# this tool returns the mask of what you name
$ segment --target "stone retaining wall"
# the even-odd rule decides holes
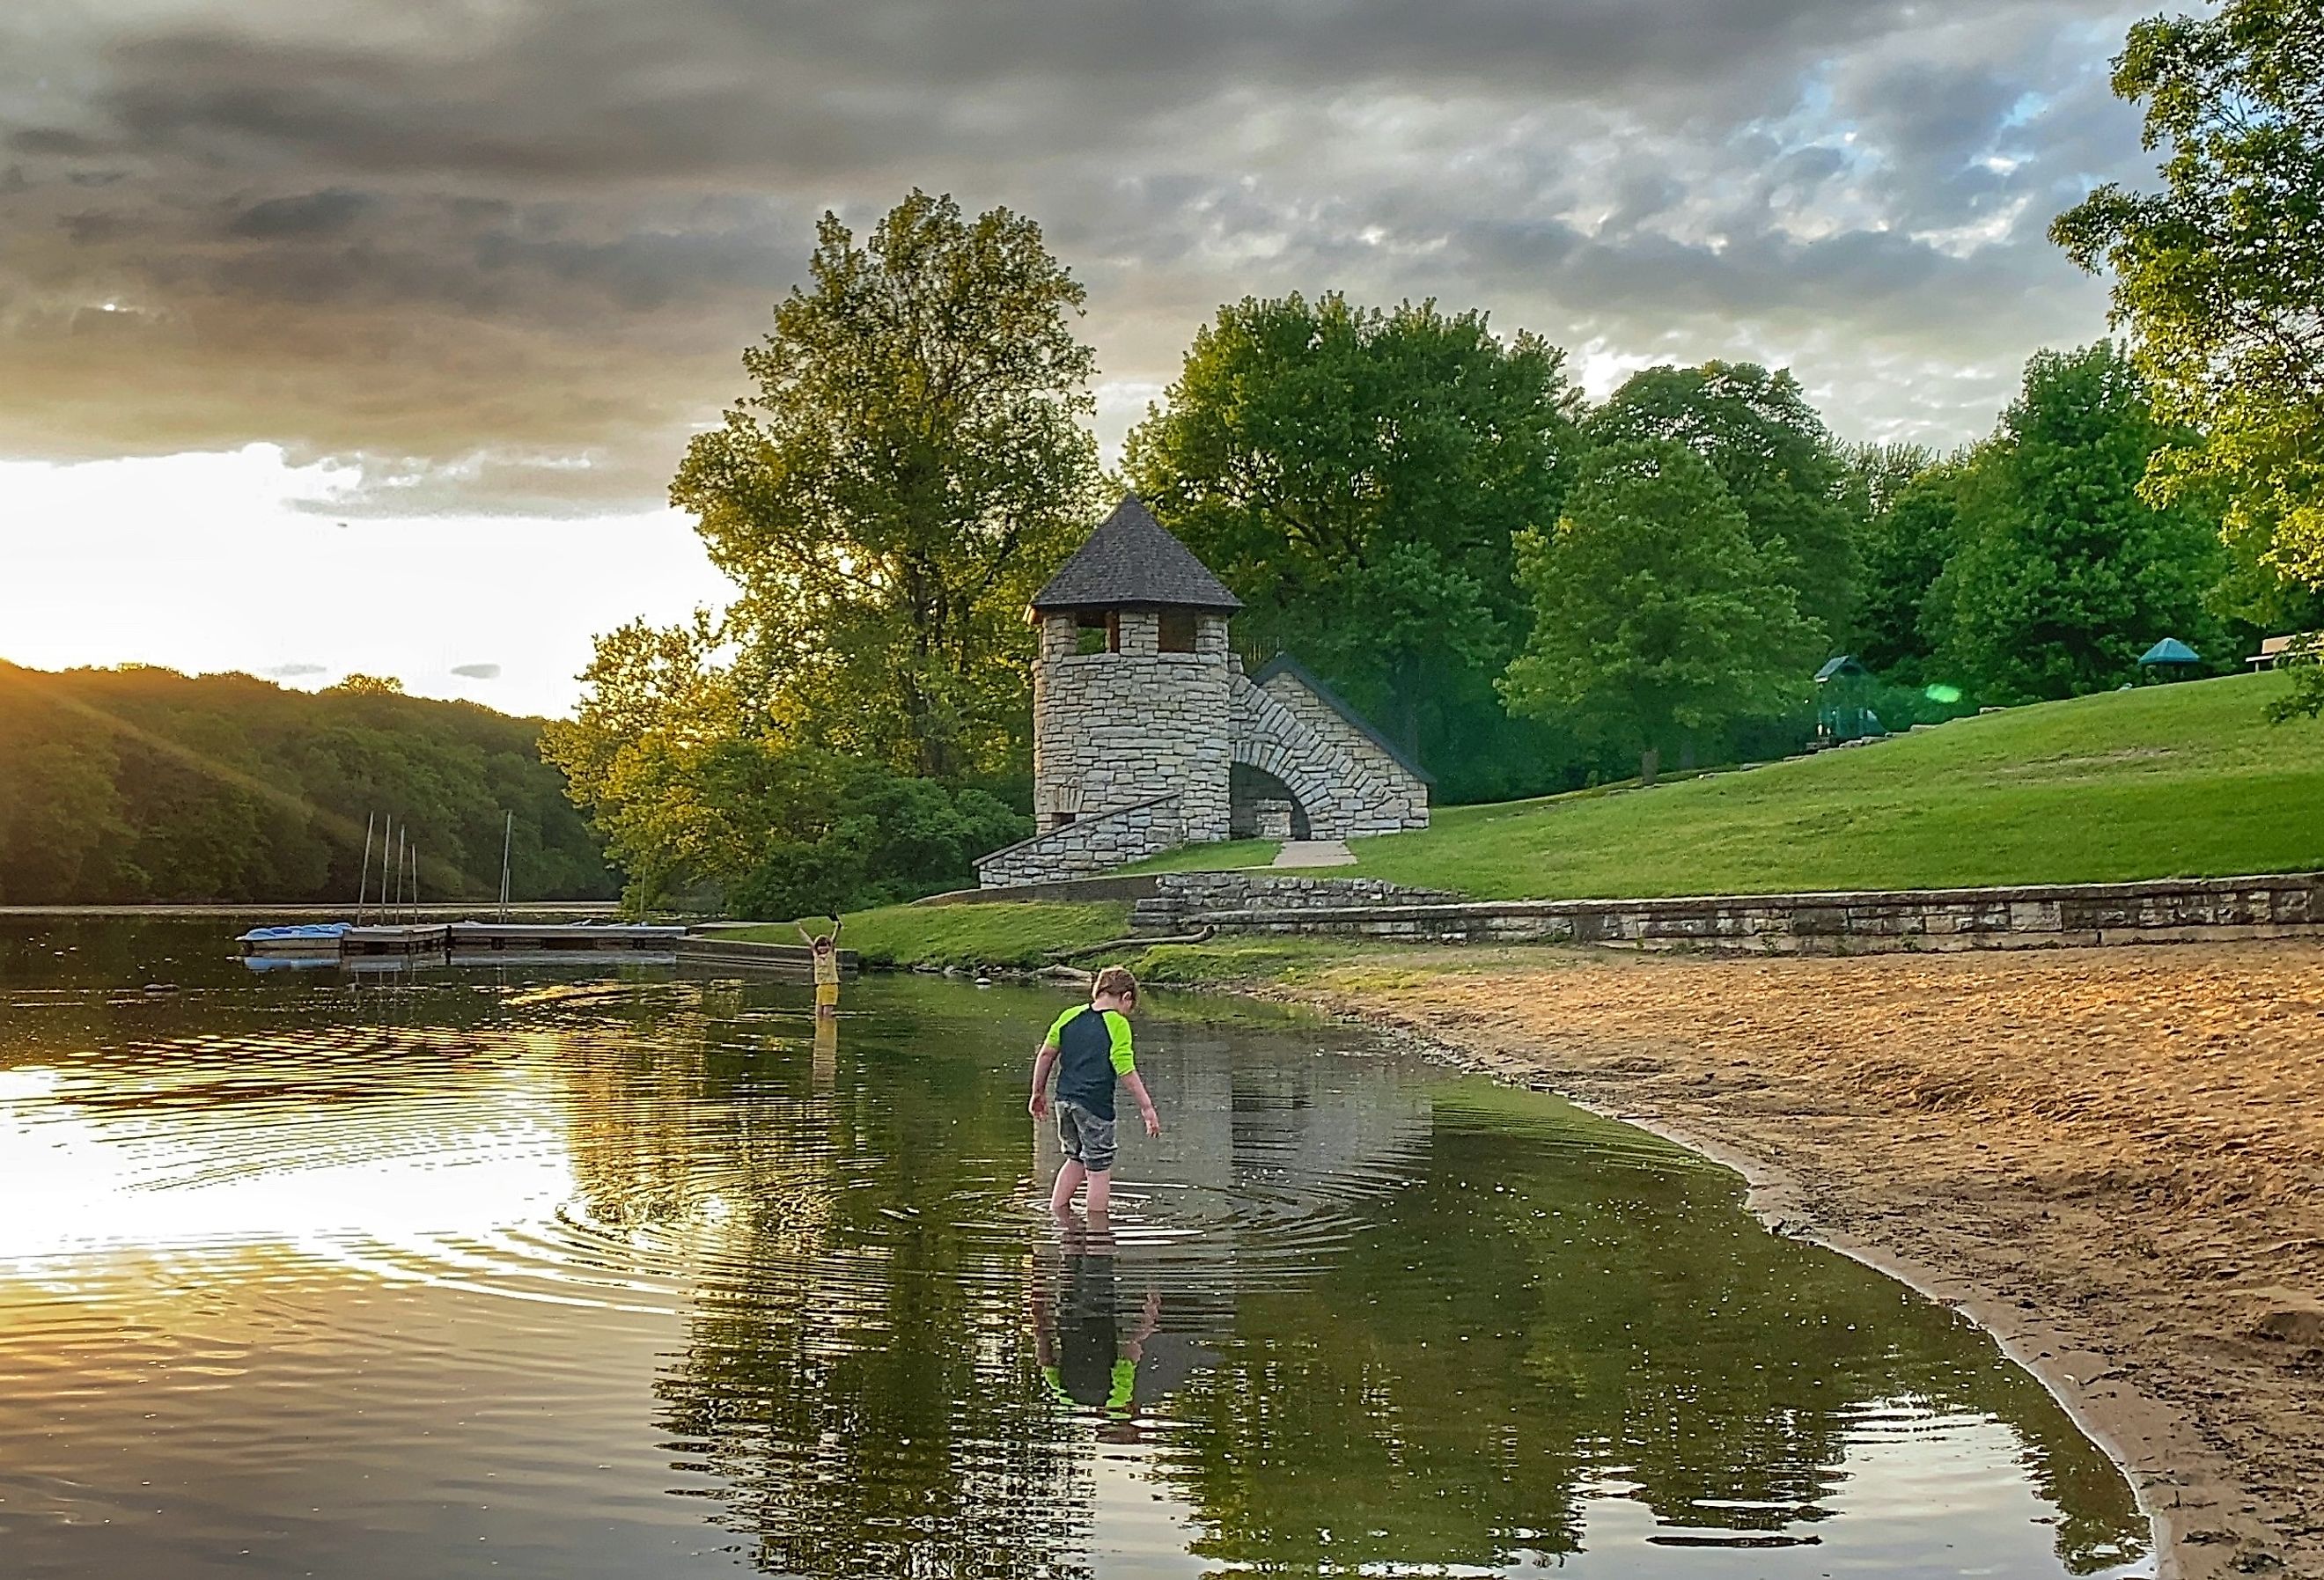
[[[1360,901],[1319,892],[1288,897],[1232,883],[1252,874],[1175,874],[1230,881],[1209,890],[1194,886],[1137,903],[1132,926],[1159,931],[1207,926],[1222,934],[1342,936],[1452,943],[1585,943],[1642,948],[1800,954],[2058,947],[2324,935],[2324,873],[2158,881],[2136,883],[1596,901],[1418,902]],[[1369,880],[1294,880],[1317,885],[1362,884]]]
[[[1173,791],[1098,815],[1085,817],[982,856],[975,863],[981,888],[1004,888],[1100,873],[1184,844],[1187,839],[1181,793]]]
[[[1350,909],[1423,907],[1458,901],[1451,892],[1411,888],[1370,878],[1324,877],[1250,870],[1157,873],[1155,892],[1133,903],[1130,922],[1133,932],[1170,933],[1184,930],[1185,923],[1208,924],[1217,917],[1294,916]],[[1230,926],[1222,930],[1266,930]]]

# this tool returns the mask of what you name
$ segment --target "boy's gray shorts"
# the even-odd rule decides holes
[[[1090,1173],[1107,1172],[1113,1165],[1117,1156],[1116,1120],[1098,1117],[1077,1104],[1061,1100],[1055,1104],[1060,1145],[1065,1160],[1080,1161]]]

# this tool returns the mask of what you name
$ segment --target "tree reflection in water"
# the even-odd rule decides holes
[[[1486,1565],[1583,1550],[1590,1498],[1624,1494],[1650,1510],[1665,1543],[1813,1543],[1828,1521],[1849,1517],[1849,1460],[1868,1443],[1989,1418],[2015,1433],[2033,1486],[2059,1507],[2057,1561],[2080,1574],[2135,1556],[2141,1525],[2122,1480],[2040,1389],[1960,1319],[1843,1259],[1766,1234],[1742,1211],[1733,1178],[1552,1101],[1370,1059],[1317,1058],[1313,1029],[1144,1022],[1139,1052],[1172,1120],[1165,1144],[1125,1157],[1118,1243],[1059,1242],[1026,1167],[1019,1052],[1035,1007],[899,985],[844,1026],[839,1051],[765,1039],[738,1003],[706,1021],[690,1168],[738,1206],[710,1252],[687,1343],[659,1384],[675,1452],[726,1482],[724,1521],[753,1535],[761,1568],[785,1574],[1058,1575],[1084,1566],[1098,1508],[1093,1457],[1138,1441],[1143,1474],[1179,1508],[1193,1553],[1255,1568]]]
[[[2126,1485],[2050,1399],[1969,1326],[1853,1263],[1761,1232],[1730,1177],[1644,1137],[1534,1095],[1462,1080],[1323,1028],[1211,1004],[1139,1016],[1139,1058],[1170,1126],[1160,1142],[1129,1137],[1110,1244],[1061,1240],[1043,1201],[1052,1140],[1022,1113],[1029,1047],[1057,996],[909,981],[865,983],[820,1036],[801,987],[672,982],[636,969],[451,974],[358,987],[331,973],[255,981],[224,955],[223,929],[58,929],[0,930],[6,1028],[0,1166],[44,1191],[15,1252],[106,1292],[69,1335],[17,1332],[0,1358],[70,1383],[75,1433],[49,1438],[57,1489],[133,1480],[165,1518],[107,1528],[120,1573],[182,1560],[187,1529],[273,1518],[279,1440],[312,1443],[306,1546],[268,1573],[366,1561],[419,1573],[484,1537],[558,1575],[645,1573],[641,1554],[722,1568],[722,1540],[665,1535],[678,1497],[765,1572],[851,1576],[1512,1566],[1579,1553],[1620,1575],[2097,1571],[2144,1545]],[[303,1386],[220,1391],[210,1371],[212,1307],[298,1343],[252,1348],[248,1363]],[[123,1269],[186,1252],[186,1265],[268,1269],[189,1293]],[[87,1560],[14,1541],[9,1572],[80,1573]],[[152,1387],[144,1335],[183,1334],[160,1374],[186,1387]],[[31,1383],[12,1399],[19,1426],[54,1418]],[[364,1455],[385,1447],[401,1476],[387,1487]],[[187,1450],[240,1432],[241,1456]],[[446,1509],[481,1529],[440,1535]],[[657,1353],[650,1404],[634,1389]]]

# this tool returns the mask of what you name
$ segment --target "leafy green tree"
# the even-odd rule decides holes
[[[2279,661],[2279,667],[2292,677],[2294,689],[2271,703],[2268,715],[2273,722],[2282,724],[2301,716],[2313,718],[2324,714],[2324,637],[2312,630],[2301,635]]]
[[[1821,625],[1828,642],[1843,644],[1853,624],[1858,578],[1849,497],[1856,484],[1842,451],[1791,372],[1715,361],[1694,368],[1658,367],[1634,374],[1584,424],[1593,443],[1615,446],[1644,441],[1673,441],[1693,451],[1710,465],[1744,513],[1770,573],[1796,590],[1799,611]]]
[[[107,845],[122,845],[131,832],[124,822],[114,780],[116,762],[102,740],[49,739],[23,746],[9,741],[6,772],[0,775],[0,902],[65,902],[84,899],[96,891],[91,880]]]
[[[973,885],[975,856],[1030,835],[1032,823],[977,787],[953,788],[894,773],[881,764],[798,753],[786,759],[788,796],[762,803],[768,831],[754,866],[729,890],[730,909],[739,917],[774,919],[898,901],[936,890]]]
[[[1580,448],[1563,354],[1528,333],[1500,340],[1480,312],[1446,315],[1426,301],[1384,310],[1356,306],[1337,293],[1231,303],[1198,333],[1167,400],[1129,436],[1125,470],[1143,498],[1248,602],[1236,631],[1256,654],[1290,651],[1374,716],[1456,794],[1471,762],[1513,755],[1490,684],[1523,642],[1526,608],[1513,580],[1512,533],[1554,522]]]
[[[1997,435],[1971,455],[1959,489],[1960,547],[1928,599],[1942,665],[1989,698],[2005,701],[2051,699],[2108,688],[2135,678],[2137,658],[2162,636],[2178,636],[2214,661],[2226,659],[2227,633],[2208,607],[2209,596],[2227,569],[2216,517],[2190,498],[2157,509],[2138,490],[2153,454],[2182,438],[2153,415],[2144,381],[2132,363],[2109,342],[2070,352],[2037,354]]]
[[[1856,619],[1855,653],[1869,668],[1908,684],[1935,678],[1923,673],[1933,649],[1926,613],[1929,596],[1958,544],[1960,474],[1957,465],[1939,465],[1923,470],[1886,495],[1868,494],[1858,537],[1860,599]]]
[[[2164,152],[2163,190],[2140,193],[2106,185],[2055,221],[2052,235],[2084,269],[2112,272],[2114,318],[2131,331],[2133,355],[2165,421],[2202,434],[2205,441],[2158,449],[2148,479],[2149,496],[2159,504],[2222,496],[2228,533],[2259,539],[2271,562],[2285,572],[2324,587],[2324,16],[2315,0],[2228,0],[2211,15],[2150,19],[2135,26],[2115,69],[2116,93],[2144,106],[2146,146]]]
[[[765,706],[801,740],[881,759],[927,776],[998,767],[1021,753],[1030,635],[1021,615],[1029,594],[1094,516],[1097,457],[1088,428],[1093,353],[1073,333],[1085,291],[1047,250],[1037,225],[1001,208],[968,220],[954,199],[912,192],[861,242],[833,214],[823,217],[807,284],[777,305],[772,331],[743,357],[755,391],[690,445],[671,487],[673,504],[694,513],[714,562],[742,587],[734,635],[757,650],[775,688]]]
[[[1748,518],[1708,463],[1686,446],[1664,440],[1623,442],[1591,457],[1554,532],[1525,531],[1517,540],[1518,579],[1532,597],[1536,619],[1532,638],[1500,684],[1512,709],[1522,714],[1570,713],[1594,735],[1639,752],[1642,778],[1653,780],[1662,746],[1803,703],[1821,633],[1800,611],[1779,557],[1755,545]]]
[[[328,694],[366,697],[400,696],[405,693],[403,682],[397,677],[379,677],[359,672],[351,672],[325,690]]]
[[[1942,458],[1929,446],[1912,442],[1866,443],[1845,447],[1840,451],[1845,472],[1843,486],[1845,504],[1856,518],[1866,521],[1887,512],[1915,481],[1939,466]]]
[[[624,898],[639,909],[658,906],[705,883],[731,881],[752,869],[763,833],[756,819],[761,772],[780,753],[776,727],[752,702],[757,691],[745,667],[724,661],[724,631],[699,614],[689,625],[658,629],[638,621],[602,638],[582,678],[586,688],[572,720],[552,722],[543,732],[543,753],[564,772],[571,794],[608,842],[609,852],[629,878]]]
[[[753,704],[761,689],[749,655],[733,661],[722,628],[700,615],[688,626],[659,630],[637,622],[600,640],[576,717],[548,725],[543,750],[565,772],[575,800],[586,808],[629,877],[628,901],[644,909],[680,900],[774,919],[889,901],[973,882],[973,857],[1031,833],[1031,822],[982,788],[905,777],[884,763],[798,744]]]

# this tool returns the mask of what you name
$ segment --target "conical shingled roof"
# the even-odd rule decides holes
[[[1120,607],[1185,607],[1231,613],[1243,605],[1178,539],[1163,527],[1135,495],[1127,496],[1032,599],[1033,611]]]

